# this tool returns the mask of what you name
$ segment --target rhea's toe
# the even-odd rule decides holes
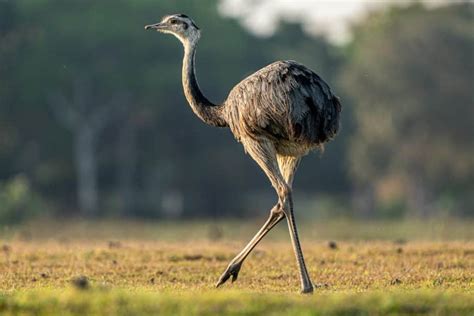
[[[230,275],[231,274],[229,274],[225,272],[225,273],[221,275],[221,276],[216,284],[216,288],[217,288],[223,284],[229,279]]]
[[[216,287],[218,287],[225,283],[232,275],[232,279],[231,282],[233,282],[237,280],[240,269],[240,264],[237,265],[229,265],[229,266],[226,270],[221,276],[216,284]]]

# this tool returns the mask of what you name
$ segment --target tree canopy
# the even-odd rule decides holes
[[[354,101],[356,128],[350,140],[350,169],[356,182],[378,184],[381,192],[384,186],[391,188],[392,196],[386,198],[395,198],[397,194],[407,195],[414,194],[419,196],[419,188],[423,188],[423,195],[452,195],[453,200],[474,189],[474,134],[472,129],[474,121],[474,92],[472,88],[474,69],[474,18],[471,4],[461,4],[429,10],[418,4],[405,8],[394,8],[386,12],[373,14],[355,28],[355,37],[349,49],[350,58],[341,76],[344,88]]]

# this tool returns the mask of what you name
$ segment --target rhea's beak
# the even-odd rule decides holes
[[[166,27],[167,26],[162,23],[157,23],[155,24],[147,25],[145,26],[145,30],[154,29],[158,31],[163,30],[166,28]]]

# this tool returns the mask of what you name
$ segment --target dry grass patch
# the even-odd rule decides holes
[[[0,291],[11,291],[43,287],[67,287],[74,278],[85,275],[93,286],[132,288],[156,290],[210,290],[228,262],[240,249],[242,242],[160,242],[130,241],[102,241],[64,242],[53,241],[31,242],[12,242],[4,245],[9,249],[0,254],[0,272],[2,279]],[[472,291],[474,284],[474,242],[410,242],[402,245],[392,242],[338,242],[336,249],[325,242],[307,242],[303,244],[309,270],[314,281],[320,285],[317,291],[359,291],[393,289],[453,289],[461,291]],[[288,293],[297,291],[299,284],[295,260],[289,243],[277,242],[267,242],[258,247],[244,264],[237,282],[226,284],[226,288]]]
[[[0,242],[0,315],[255,315],[372,315],[399,314],[474,315],[474,246],[471,223],[456,222],[449,230],[449,222],[432,225],[429,229],[419,230],[414,223],[390,223],[386,225],[370,223],[351,223],[342,221],[321,225],[302,225],[303,247],[310,274],[317,285],[314,295],[306,296],[299,295],[299,282],[295,260],[286,229],[283,225],[269,235],[252,253],[242,267],[238,280],[215,290],[214,284],[229,262],[256,230],[259,224],[231,223],[165,223],[157,224],[105,222],[49,223],[38,223],[4,230]],[[223,233],[217,238],[212,234],[216,224]]]

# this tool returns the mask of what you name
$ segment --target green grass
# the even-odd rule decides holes
[[[65,223],[53,222],[35,223],[3,230],[0,253],[0,315],[268,315],[376,315],[397,314],[474,315],[474,244],[469,222],[429,222],[417,228],[411,223],[379,222],[371,223],[335,222],[302,225],[302,240],[308,268],[314,282],[319,285],[313,295],[300,295],[296,263],[284,225],[263,240],[243,265],[237,281],[215,290],[214,284],[231,259],[243,246],[257,228],[257,224],[239,223],[207,223],[203,222],[181,223],[69,222]],[[81,289],[71,281],[80,276],[87,277],[87,288]],[[328,239],[337,242],[336,250],[328,246]]]
[[[85,291],[69,289],[64,291],[45,289],[17,293],[12,295],[0,296],[0,309],[3,315],[73,315],[209,315],[360,315],[403,314],[472,315],[474,304],[473,295],[440,291],[402,291],[398,290],[386,292],[376,291],[357,293],[349,292],[329,293],[325,292],[303,297],[295,294],[267,294],[244,291],[227,291],[181,292],[135,291],[100,289]]]

